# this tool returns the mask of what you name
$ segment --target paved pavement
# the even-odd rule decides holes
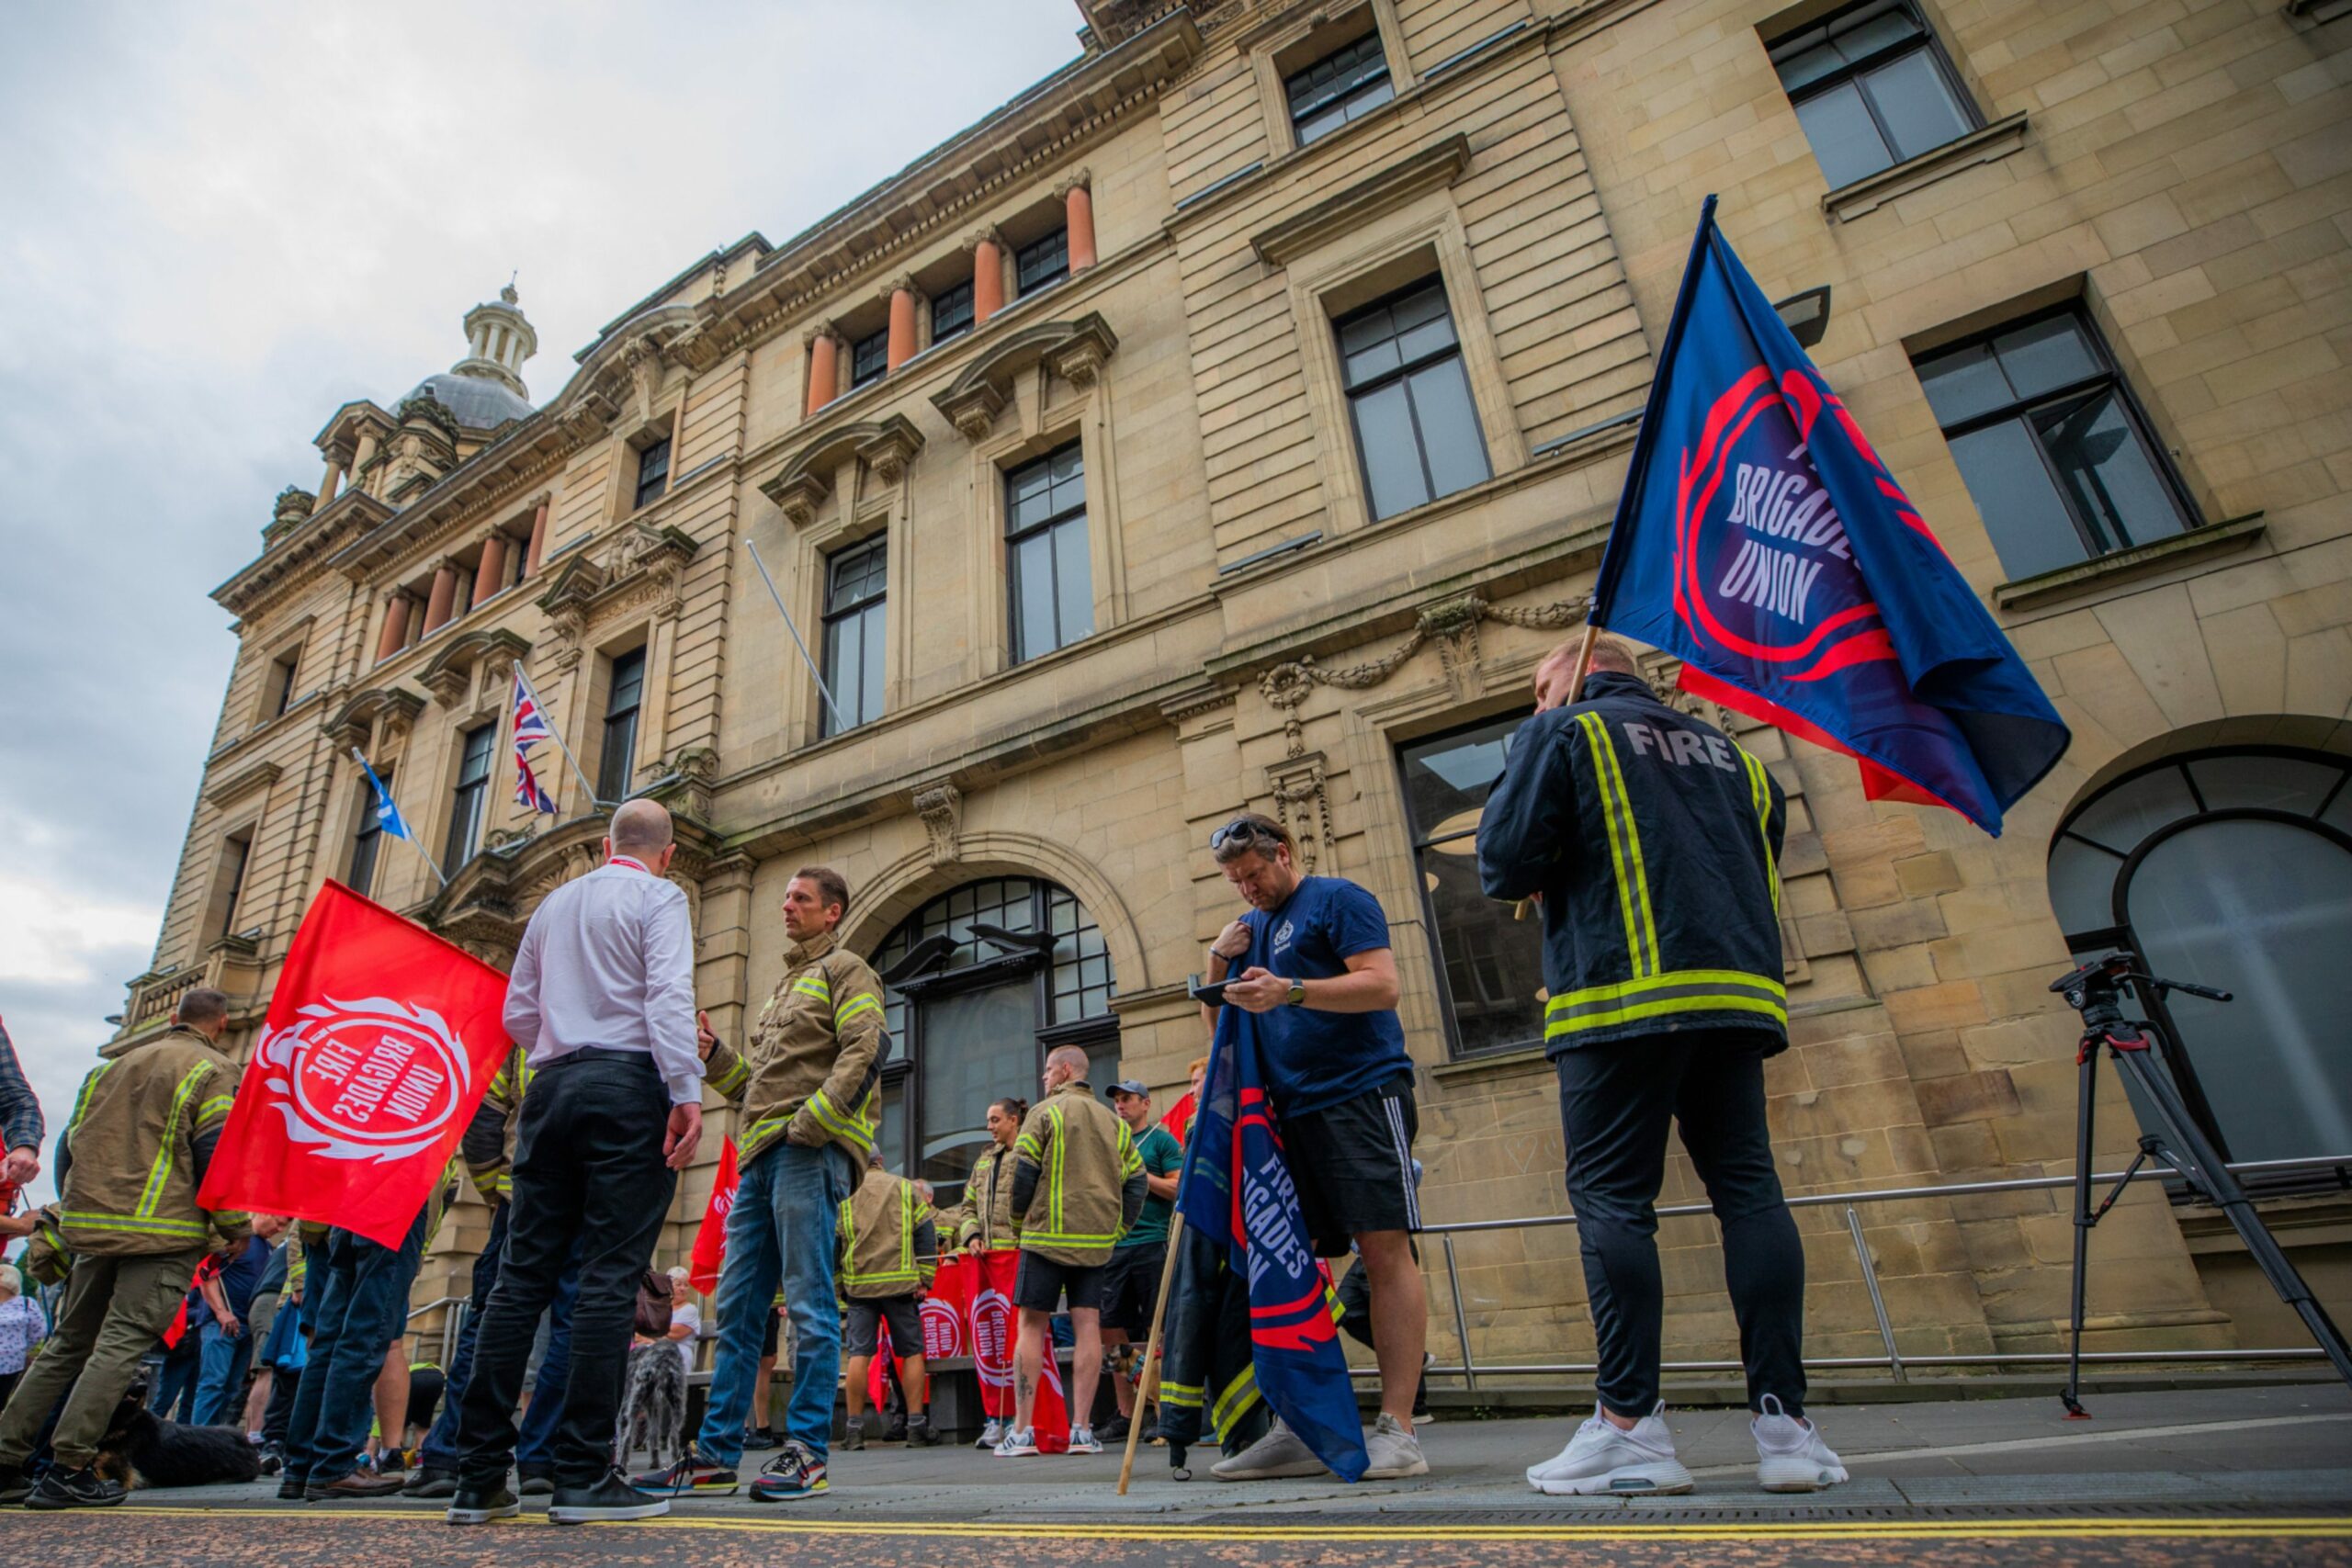
[[[2093,1421],[2066,1422],[2054,1397],[1823,1407],[1822,1427],[1854,1474],[1849,1484],[1807,1497],[1758,1492],[1743,1411],[1696,1410],[1671,1416],[1681,1456],[1700,1481],[1696,1493],[1678,1499],[1551,1499],[1529,1491],[1519,1472],[1565,1443],[1573,1422],[1447,1420],[1422,1429],[1430,1477],[1350,1487],[1332,1480],[1228,1485],[1201,1479],[1171,1480],[1164,1450],[1144,1450],[1128,1495],[1114,1495],[1118,1456],[1000,1461],[970,1449],[835,1453],[832,1495],[791,1506],[758,1506],[742,1498],[682,1498],[665,1521],[562,1531],[532,1517],[486,1532],[445,1530],[429,1504],[279,1506],[266,1486],[145,1493],[109,1515],[16,1516],[0,1528],[13,1561],[138,1564],[560,1562],[722,1564],[795,1559],[879,1568],[1009,1557],[1036,1568],[1212,1562],[1284,1568],[1556,1562],[1580,1546],[1616,1564],[1687,1563],[1693,1547],[1746,1564],[1922,1562],[1979,1568],[2002,1564],[2352,1563],[2352,1394],[2330,1383],[2109,1394],[2092,1402]]]

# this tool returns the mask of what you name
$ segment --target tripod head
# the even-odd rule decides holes
[[[2140,967],[2139,956],[2126,949],[2084,964],[2050,984],[2050,991],[2064,996],[2068,1005],[2084,1016],[2086,1029],[2102,1029],[2122,1022],[2120,993],[2125,985],[2139,985],[2154,994],[2175,990],[2222,1003],[2233,999],[2230,991],[2155,976]]]

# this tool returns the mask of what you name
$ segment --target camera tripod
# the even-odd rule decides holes
[[[2139,968],[2137,955],[2125,952],[2086,964],[2051,984],[2085,1020],[2078,1058],[2080,1075],[2076,1168],[2074,1189],[2074,1245],[2068,1382],[2060,1394],[2071,1418],[2087,1418],[2079,1397],[2088,1235],[2151,1160],[2160,1161],[2225,1215],[2281,1301],[2299,1314],[2347,1385],[2352,1385],[2352,1348],[2267,1230],[2245,1191],[2189,1113],[2167,1060],[2178,1049],[2154,1021],[2125,1019],[2120,996],[2124,985],[2143,987],[2149,1000],[2169,989],[2224,1003],[2233,998],[2223,990],[2154,976]],[[2096,1067],[2102,1048],[2111,1055],[2121,1076],[2139,1089],[2156,1129],[2141,1136],[2138,1153],[2095,1210],[2092,1203]]]

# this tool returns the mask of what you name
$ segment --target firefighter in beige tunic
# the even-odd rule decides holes
[[[844,1402],[847,1419],[844,1449],[864,1448],[864,1409],[870,1362],[878,1350],[880,1326],[888,1324],[891,1359],[896,1362],[908,1404],[907,1441],[915,1446],[933,1446],[940,1440],[929,1423],[927,1377],[921,1311],[923,1295],[935,1280],[939,1249],[934,1213],[912,1182],[886,1171],[876,1151],[855,1194],[840,1207],[837,1259],[845,1321]]]

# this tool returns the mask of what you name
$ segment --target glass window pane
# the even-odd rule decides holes
[[[954,995],[930,997],[920,1002],[922,1100],[921,1176],[934,1182],[963,1180],[990,1139],[984,1126],[989,1100],[1012,1094],[1034,1101],[1039,1095],[1037,1030],[1040,1024],[1031,984],[1025,979]]]
[[[1053,534],[1058,606],[1058,645],[1064,646],[1092,634],[1092,591],[1086,523],[1082,516],[1056,525]]]
[[[1897,161],[1915,157],[1955,140],[1973,129],[1970,117],[1951,91],[1928,50],[1923,48],[1867,72],[1862,82],[1894,142]]]
[[[1054,637],[1054,598],[1051,535],[1040,533],[1014,546],[1012,564],[1013,603],[1012,650],[1016,662],[1047,652],[1058,646]]]
[[[607,716],[611,716],[638,706],[640,703],[645,660],[645,651],[641,649],[614,657],[612,664]]]
[[[822,716],[821,732],[829,735],[863,721],[858,706],[863,684],[864,641],[860,634],[860,616],[853,616],[829,624],[826,629],[826,682],[840,711],[839,719],[829,710]]]
[[[2030,397],[2104,373],[2106,369],[2088,342],[2082,321],[2071,315],[2061,315],[2017,328],[1994,339],[1990,346],[1997,355],[2008,380],[2020,397]]]
[[[1829,186],[1834,189],[1891,166],[1895,159],[1890,154],[1863,106],[1857,85],[1849,82],[1795,105],[1796,111]]]
[[[1904,6],[1891,3],[1861,9],[1831,24],[1830,32],[1837,47],[1849,62],[1857,61],[1921,34],[1921,27]]]
[[[2258,808],[2314,815],[2344,777],[2344,770],[2323,763],[2286,757],[2260,755],[2234,755],[2199,759],[2187,765],[2208,810]]]
[[[1950,447],[2005,570],[2016,580],[2085,560],[2086,549],[2024,423],[2008,420],[1950,440]]]
[[[863,674],[858,719],[862,723],[879,717],[884,711],[886,610],[878,602],[862,612],[858,617],[863,639]]]
[[[1425,319],[1407,325],[1401,308],[1398,313],[1399,334],[1398,348],[1402,361],[1410,363],[1453,347],[1457,339],[1442,291],[1432,290],[1426,298],[1429,309]]]
[[[1980,344],[1920,360],[1915,367],[1924,391],[1940,425],[1948,427],[2011,404],[2017,398],[1989,344]]]
[[[1351,408],[1369,486],[1373,516],[1385,517],[1426,502],[1430,496],[1414,432],[1407,390],[1402,383],[1393,383],[1371,392],[1353,396]]]
[[[1483,897],[1476,870],[1474,841],[1466,840],[1421,852],[1420,863],[1443,963],[1448,1008],[1455,1027],[1459,1050],[1464,1054],[1536,1043],[1543,1039],[1544,997],[1539,921],[1513,921],[1511,908]]]
[[[1518,715],[1456,735],[1408,747],[1401,755],[1410,829],[1417,842],[1476,825],[1477,815],[1508,758],[1510,742],[1526,716]]]
[[[2123,865],[2122,857],[2068,836],[2060,838],[2052,847],[2048,863],[2048,885],[2051,900],[2062,931],[2070,934],[2106,929],[2117,923],[2112,904],[2114,883]]]
[[[1792,94],[1844,68],[1844,61],[1833,47],[1816,46],[1792,52],[1784,58],[1775,53],[1777,68],[1785,89]]]
[[[1435,495],[1443,495],[1482,482],[1489,477],[1487,459],[1461,359],[1457,355],[1414,372],[1408,379]]]
[[[1348,116],[1345,105],[1335,104],[1312,114],[1297,122],[1297,139],[1302,145],[1310,143],[1346,123]]]
[[[2102,795],[2068,822],[2066,830],[2121,854],[2128,854],[2156,829],[2197,812],[2197,805],[2177,768],[2167,766],[2140,776]]]
[[[2090,523],[2101,551],[2121,549],[2182,532],[2186,524],[2152,457],[2125,414],[2119,396],[2111,388],[2056,409],[2038,410],[2033,416],[2051,457],[2081,515]]]
[[[1385,62],[1375,66],[1383,74],[1351,92],[1344,101],[1344,118],[1351,121],[1361,118],[1394,98],[1394,84],[1385,73]]]
[[[1384,308],[1353,318],[1340,324],[1339,333],[1346,382],[1351,387],[1399,367],[1402,362],[1396,344],[1394,322],[1388,311]]]

